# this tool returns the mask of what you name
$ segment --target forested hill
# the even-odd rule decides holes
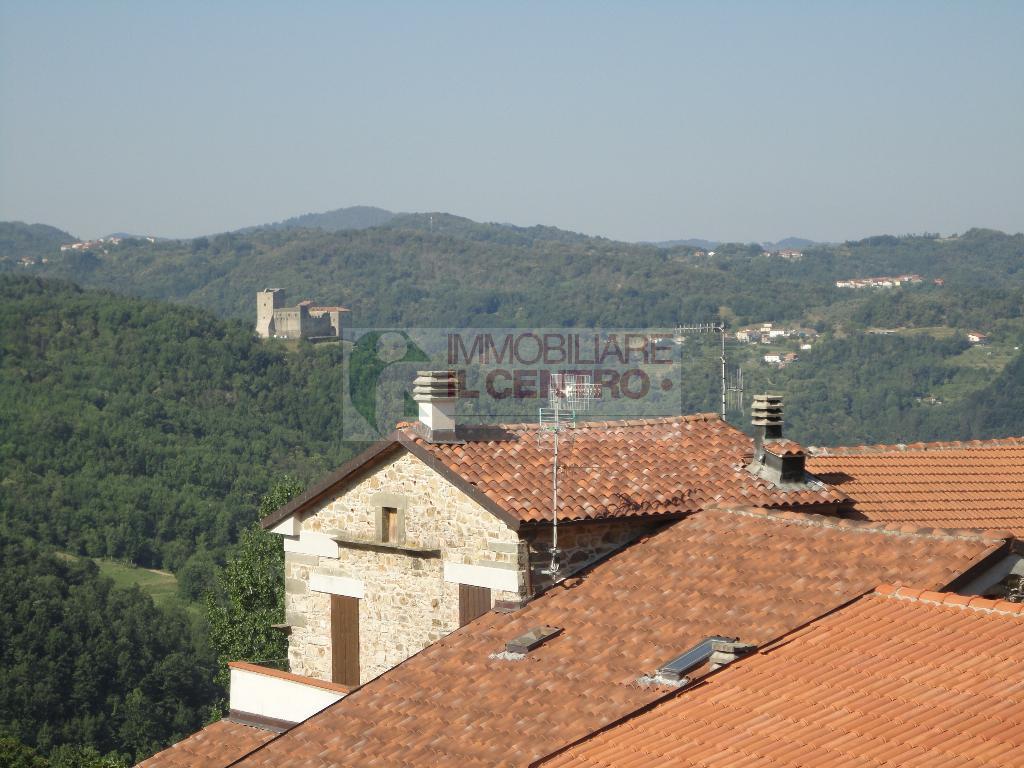
[[[42,224],[28,224],[21,222],[0,222],[0,263],[6,262],[10,266],[16,263],[23,257],[38,259],[46,258],[53,259],[60,253],[59,249],[62,244],[73,242],[77,239],[68,233],[54,227]]]
[[[53,253],[47,264],[38,263],[25,270],[32,274],[66,278],[85,286],[203,306],[223,316],[253,319],[255,291],[269,286],[285,288],[291,301],[304,297],[352,308],[351,322],[363,328],[394,323],[409,326],[660,326],[721,316],[735,325],[751,322],[806,319],[882,325],[903,310],[889,306],[905,299],[835,288],[835,280],[912,272],[945,282],[940,290],[921,290],[910,299],[911,325],[980,324],[1003,317],[1024,288],[1024,236],[977,229],[955,238],[881,236],[839,245],[808,247],[800,261],[762,256],[761,245],[720,244],[714,257],[700,257],[695,248],[622,243],[552,228],[482,224],[446,214],[398,214],[375,227],[334,231],[306,228],[264,229],[177,241],[128,240],[100,251]],[[17,269],[13,261],[0,259],[0,268]]]
[[[393,219],[397,214],[384,209],[368,206],[355,206],[319,213],[309,213],[264,226],[275,229],[288,229],[305,228],[338,231],[354,229],[362,229],[381,225]],[[262,227],[250,227],[243,231],[253,231]]]
[[[77,554],[125,559],[144,566],[180,569],[191,557],[220,558],[241,527],[253,521],[259,497],[284,473],[307,481],[346,459],[351,449],[340,441],[341,413],[335,402],[342,385],[338,345],[285,351],[280,344],[258,344],[248,323],[220,320],[203,310],[112,295],[22,276],[0,279],[0,527],[52,543]]]

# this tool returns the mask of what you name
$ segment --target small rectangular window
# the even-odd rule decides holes
[[[387,543],[395,543],[398,539],[398,512],[397,508],[391,507],[382,507],[381,518],[381,541]]]

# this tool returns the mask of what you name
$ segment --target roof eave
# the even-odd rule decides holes
[[[271,528],[290,516],[303,513],[328,496],[348,480],[374,466],[397,450],[405,449],[464,493],[486,510],[514,530],[519,530],[522,521],[504,509],[477,487],[448,467],[400,430],[395,430],[387,437],[373,445],[326,476],[302,493],[260,521],[261,526],[265,529]]]
[[[400,447],[397,433],[394,432],[387,437],[373,444],[367,449],[338,468],[270,514],[260,520],[260,524],[265,529],[269,529],[291,515],[304,512],[331,493],[337,487],[356,474],[371,467]]]
[[[996,561],[1011,553],[1021,553],[1022,546],[1015,538],[1008,538],[1001,541],[994,541],[992,546],[965,569],[961,571],[947,584],[941,587],[936,591],[949,592],[957,592],[962,586],[967,584],[986,571],[994,565]]]

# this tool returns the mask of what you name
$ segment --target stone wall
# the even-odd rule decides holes
[[[292,672],[326,680],[331,679],[330,594],[311,589],[311,578],[320,585],[325,577],[338,577],[359,595],[360,676],[363,683],[392,667],[459,626],[459,584],[445,578],[445,563],[467,566],[485,566],[481,573],[494,574],[515,585],[515,591],[492,589],[492,600],[519,600],[527,594],[528,552],[514,531],[412,455],[404,451],[369,474],[356,480],[319,508],[303,516],[299,537],[286,536],[286,611],[291,628],[289,655]],[[404,534],[397,543],[379,544],[379,507],[403,505]],[[352,540],[335,546],[327,536]]]
[[[564,523],[558,527],[558,547],[561,552],[559,559],[560,566],[559,575],[563,577],[571,575],[597,560],[642,536],[651,533],[665,525],[665,521],[637,519],[633,518],[619,520]],[[527,528],[521,532],[529,547],[531,581],[535,593],[552,585],[551,577],[541,572],[550,567],[552,534],[551,525]]]
[[[276,308],[266,308],[270,299],[262,294],[258,296],[257,331],[263,337],[271,336],[291,339],[317,337],[340,337],[341,333],[340,313],[310,313],[307,307],[303,306]],[[269,310],[269,320],[266,314]]]
[[[459,627],[459,582],[490,587],[493,601],[521,602],[551,584],[550,577],[541,573],[550,563],[551,526],[524,526],[517,533],[407,451],[403,451],[369,473],[354,480],[315,510],[304,514],[296,536],[285,536],[286,620],[291,627],[289,654],[291,672],[329,681],[332,675],[330,592],[359,598],[360,682],[365,683]],[[567,576],[665,523],[633,519],[565,524],[559,527],[562,574]],[[381,543],[381,506],[397,508],[400,528],[396,542]]]
[[[343,337],[342,318],[342,313],[339,311],[310,310],[310,317],[313,322],[318,323],[317,327],[312,327],[311,335],[321,337],[328,337],[333,336],[339,338]]]
[[[267,338],[275,335],[274,314],[275,309],[283,307],[284,293],[280,288],[257,292],[257,318],[256,331],[262,337]]]

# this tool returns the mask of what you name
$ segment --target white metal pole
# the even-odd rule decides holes
[[[725,333],[725,326],[723,322],[718,329],[721,337],[721,355],[720,359],[721,365],[721,417],[724,422],[726,419],[726,366]]]
[[[552,555],[550,568],[554,574],[557,569],[558,541],[558,514],[557,510],[558,498],[558,458],[559,438],[560,424],[557,422],[558,414],[556,407],[556,420],[554,436],[554,444],[552,474],[552,511],[553,515],[552,538]]]

